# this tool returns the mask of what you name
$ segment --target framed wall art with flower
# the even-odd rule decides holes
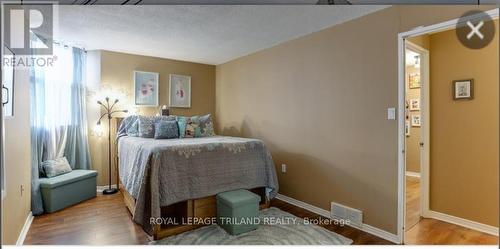
[[[191,77],[189,76],[182,75],[170,74],[169,89],[169,107],[191,108]]]
[[[159,74],[154,72],[134,71],[134,91],[135,105],[140,106],[158,106],[159,94]]]

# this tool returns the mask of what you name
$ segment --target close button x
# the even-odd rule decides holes
[[[469,40],[475,35],[477,35],[481,40],[485,37],[484,36],[480,31],[479,29],[484,25],[484,22],[482,21],[480,21],[475,27],[474,24],[469,21],[467,21],[467,25],[471,28],[471,31],[468,33],[467,38]]]

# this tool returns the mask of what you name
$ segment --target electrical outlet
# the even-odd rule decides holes
[[[286,173],[287,169],[287,165],[286,164],[282,164],[281,167],[281,169],[282,173]]]
[[[20,185],[20,192],[21,198],[23,196],[24,188],[24,186],[22,185]]]

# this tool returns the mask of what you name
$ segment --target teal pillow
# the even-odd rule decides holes
[[[168,139],[177,138],[179,137],[179,133],[178,126],[176,121],[160,121],[155,124],[155,133],[154,138],[157,139]]]
[[[177,118],[176,116],[177,124],[178,124],[179,138],[184,138],[185,131],[186,125],[187,122],[186,117],[178,116]]]

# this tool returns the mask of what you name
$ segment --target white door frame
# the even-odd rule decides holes
[[[416,36],[453,29],[454,29],[459,21],[459,18],[428,26],[419,27],[409,31],[399,33],[397,38],[398,48],[398,153],[398,211],[397,232],[398,240],[400,244],[404,243],[405,193],[405,173],[406,169],[405,160],[405,91],[405,39]],[[487,11],[485,12],[493,19],[499,17],[499,11],[498,8]],[[480,17],[480,15],[473,15],[468,18],[462,20],[464,21],[471,20],[471,21]],[[426,216],[426,210],[423,210],[422,214]],[[424,141],[424,146],[429,143]],[[423,181],[425,177],[420,176]]]
[[[421,130],[421,134],[420,143],[424,143],[420,148],[420,197],[420,215],[424,217],[428,217],[429,203],[429,185],[430,173],[429,169],[430,141],[429,136],[430,132],[430,97],[429,93],[430,85],[429,54],[428,50],[408,41],[405,41],[405,50],[408,49],[419,54],[421,58],[420,62],[421,64],[420,71],[421,77],[420,100]],[[405,206],[404,216],[406,216],[406,203]],[[403,222],[407,222],[405,217]],[[405,173],[406,171],[406,164],[405,166]],[[406,83],[405,88],[406,90]]]

